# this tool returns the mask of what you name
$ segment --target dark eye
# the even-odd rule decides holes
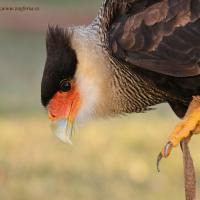
[[[69,82],[70,81],[64,80],[60,82],[60,91],[65,92],[69,91],[70,89],[71,91],[71,83]]]

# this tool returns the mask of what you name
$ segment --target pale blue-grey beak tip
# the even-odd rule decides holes
[[[59,139],[65,143],[72,144],[71,137],[72,137],[73,127],[73,123],[72,123],[66,119],[61,119],[51,122],[51,127],[53,132]]]

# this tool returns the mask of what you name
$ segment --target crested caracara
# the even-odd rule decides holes
[[[47,57],[41,85],[41,99],[42,103],[48,110],[48,114],[55,132],[63,141],[69,141],[74,125],[89,119],[93,118],[119,115],[124,113],[141,112],[150,110],[151,106],[165,102],[169,104],[178,117],[183,118],[181,122],[177,126],[170,137],[169,141],[163,148],[161,155],[165,157],[169,155],[172,148],[179,144],[182,139],[189,138],[192,134],[200,132],[200,27],[200,0],[105,0],[103,3],[98,15],[90,25],[66,28],[54,27],[49,27],[46,38]]]

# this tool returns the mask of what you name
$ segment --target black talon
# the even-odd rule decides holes
[[[163,156],[161,152],[160,152],[158,156],[157,157],[157,172],[160,172],[160,166],[159,168],[160,162],[162,160]]]

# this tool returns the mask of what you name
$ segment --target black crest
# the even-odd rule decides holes
[[[51,27],[49,26],[46,37],[46,41],[47,57],[42,79],[41,88],[41,100],[43,105],[45,106],[47,105],[49,101],[59,89],[59,84],[62,79],[73,79],[76,70],[77,60],[75,50],[72,49],[71,44],[71,37],[72,35],[66,30],[57,26],[55,27]]]

